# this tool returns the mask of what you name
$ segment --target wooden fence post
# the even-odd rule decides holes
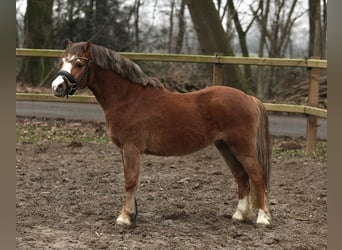
[[[318,68],[311,68],[310,72],[309,81],[309,94],[308,99],[307,106],[318,107],[319,99],[319,87],[320,69]],[[313,154],[315,150],[317,141],[317,116],[313,116],[309,115],[307,118],[306,140],[306,152],[309,154]],[[319,57],[311,57],[311,59],[319,59]]]
[[[212,84],[215,85],[222,85],[223,81],[223,64],[221,63],[220,56],[224,55],[221,53],[214,53],[214,56],[216,56],[216,63],[213,64],[213,80]]]

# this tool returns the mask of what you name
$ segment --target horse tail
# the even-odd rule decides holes
[[[266,190],[270,191],[270,183],[271,163],[271,159],[272,147],[271,136],[269,132],[269,127],[268,114],[266,109],[262,102],[258,98],[253,97],[253,99],[257,105],[257,109],[259,116],[259,122],[257,130],[256,143],[258,160],[262,168],[264,173],[265,179],[264,178]]]

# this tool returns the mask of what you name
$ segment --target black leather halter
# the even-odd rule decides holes
[[[79,83],[83,80],[86,75],[87,77],[87,85],[89,84],[90,78],[89,76],[92,62],[92,60],[83,57],[79,57],[79,59],[85,60],[87,61],[87,65],[85,70],[82,73],[78,80],[75,79],[72,74],[64,70],[60,70],[57,74],[57,76],[61,76],[65,82],[67,87],[66,88],[65,93],[66,97],[73,95],[78,88]],[[67,81],[69,81],[71,85],[70,87],[67,83]]]

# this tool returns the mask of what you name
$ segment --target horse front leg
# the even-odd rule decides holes
[[[125,188],[126,193],[125,194],[125,202],[120,214],[116,221],[116,224],[128,227],[134,227],[136,224],[137,211],[136,192],[138,188],[141,162],[141,153],[139,149],[133,145],[124,145],[122,149],[123,164],[124,168]]]

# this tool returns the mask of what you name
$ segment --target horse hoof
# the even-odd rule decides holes
[[[116,224],[127,228],[132,228],[136,226],[137,214],[138,216],[137,202],[135,198],[134,200],[134,212],[130,213],[130,214],[128,213],[123,209],[120,214],[116,221]]]
[[[127,228],[131,228],[135,227],[135,223],[131,221],[131,219],[127,217],[124,217],[120,215],[117,219],[116,222],[117,225]]]
[[[241,212],[239,211],[237,211],[233,214],[232,219],[239,221],[243,221],[244,219],[244,218]]]
[[[130,218],[126,218],[120,215],[117,219],[116,222],[116,224],[121,226],[130,227],[132,223],[131,222],[129,219]]]
[[[245,215],[247,214],[243,214],[240,210],[236,210],[232,217],[233,220],[240,221],[251,221],[251,215],[249,214]]]
[[[270,225],[271,223],[271,217],[268,213],[261,209],[259,209],[258,217],[256,223],[262,225]]]
[[[116,224],[127,228],[134,228],[136,226],[136,222],[137,214],[127,215],[120,214],[116,221]]]

